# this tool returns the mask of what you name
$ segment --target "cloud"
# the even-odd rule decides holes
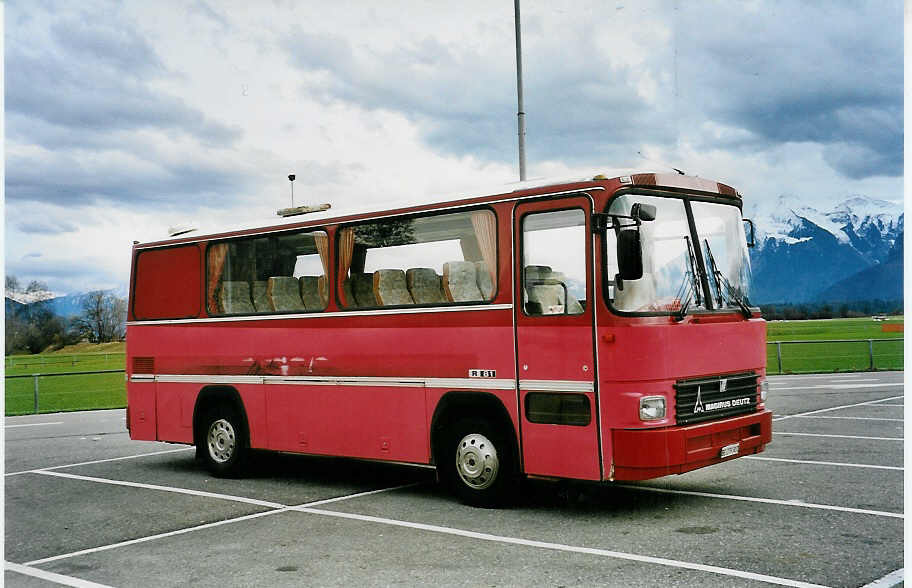
[[[63,233],[71,233],[78,230],[76,226],[72,222],[46,219],[31,219],[19,222],[15,224],[16,229],[21,232],[27,234],[32,233],[57,235]],[[25,256],[40,256],[40,253],[30,253]]]
[[[866,162],[830,157],[836,171],[847,177],[897,176],[902,174],[903,89],[901,3],[843,3],[826,4],[675,4],[643,4],[638,11],[617,9],[612,15],[612,42],[606,44],[604,16],[588,8],[532,7],[524,14],[524,74],[527,147],[531,160],[561,159],[575,164],[627,158],[645,145],[668,145],[702,141],[707,149],[719,146],[745,150],[770,149],[787,142],[813,142],[844,152],[847,144],[857,153],[873,154]],[[327,102],[340,101],[370,109],[400,112],[421,126],[424,140],[433,148],[458,155],[471,154],[498,161],[515,160],[516,146],[515,60],[512,29],[497,29],[490,14],[483,14],[465,27],[489,28],[486,40],[442,41],[440,36],[404,35],[400,41],[379,48],[360,43],[355,36],[295,27],[278,42],[292,65],[303,73],[302,95]],[[717,143],[719,136],[702,134],[708,125],[731,128],[735,143]]]
[[[719,123],[748,130],[754,136],[754,147],[763,149],[787,142],[815,142],[824,145],[830,154],[826,159],[838,173],[851,178],[901,175],[903,126],[902,3],[833,3],[821,5],[790,3],[786,12],[781,4],[760,5],[755,12],[733,4],[713,5],[712,19],[730,24],[705,35],[706,10],[703,5],[685,4],[677,15],[676,46],[681,101],[690,119],[714,119]]]
[[[160,89],[155,82],[173,78],[147,39],[116,8],[87,5],[80,11],[51,10],[44,13],[16,4],[7,7],[15,26],[8,26],[6,40],[5,89],[7,153],[6,195],[9,199],[74,204],[109,198],[142,201],[174,200],[197,194],[203,199],[219,197],[231,199],[250,186],[250,169],[237,163],[239,157],[220,157],[241,138],[241,130],[210,118],[182,98]]]
[[[102,200],[115,200],[141,205],[173,203],[186,203],[189,197],[196,205],[232,202],[254,186],[259,177],[249,164],[239,163],[232,157],[216,158],[217,152],[209,152],[205,158],[183,149],[174,154],[160,153],[150,145],[141,150],[48,150],[41,148],[7,148],[6,197],[11,200],[25,200],[68,205],[92,203]]]
[[[426,141],[435,148],[458,155],[470,154],[500,162],[516,159],[516,124],[515,57],[512,35],[484,48],[445,43],[431,37],[410,39],[383,51],[362,47],[339,35],[309,32],[297,27],[279,42],[291,64],[303,71],[302,94],[325,102],[340,101],[375,110],[386,110],[402,113],[422,127]],[[528,146],[530,156],[542,159],[562,158],[572,161],[603,161],[607,155],[631,155],[630,142],[669,141],[672,132],[665,120],[666,114],[643,98],[638,87],[647,75],[636,71],[632,65],[613,61],[597,46],[597,28],[589,24],[576,33],[570,32],[558,39],[542,34],[530,60],[535,66],[525,80]]]

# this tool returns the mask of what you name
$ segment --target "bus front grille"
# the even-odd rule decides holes
[[[728,374],[677,381],[674,386],[675,394],[676,424],[683,425],[720,419],[756,411],[758,399],[758,375],[752,371],[744,373]]]

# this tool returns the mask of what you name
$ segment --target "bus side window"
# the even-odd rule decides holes
[[[572,209],[528,214],[522,220],[523,306],[525,314],[534,316],[567,314],[572,315],[583,314],[587,301],[585,261],[586,255],[585,213],[580,209]]]
[[[243,238],[210,244],[207,253],[207,307],[210,315],[233,314],[254,314],[284,312],[313,312],[325,309],[328,301],[328,285],[326,281],[326,269],[328,265],[328,239],[324,231],[282,233],[263,237]]]
[[[471,211],[374,221],[345,227],[339,231],[338,252],[341,277],[340,300],[344,308],[365,308],[386,306],[441,305],[492,301],[496,293],[496,221],[493,212],[484,209]]]

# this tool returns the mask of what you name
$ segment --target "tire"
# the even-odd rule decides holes
[[[218,477],[236,477],[242,472],[248,451],[248,442],[243,421],[235,409],[226,405],[218,405],[208,410],[203,420],[197,443],[197,455],[201,457],[207,469],[214,475]]]
[[[465,503],[476,507],[492,508],[506,505],[512,499],[517,479],[513,445],[503,431],[486,419],[474,418],[459,419],[449,430],[439,463],[444,478],[456,495]]]

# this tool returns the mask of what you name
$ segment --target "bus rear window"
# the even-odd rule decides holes
[[[200,307],[201,274],[199,249],[195,244],[161,249],[154,249],[139,252],[136,260],[133,298],[133,312],[135,320],[145,320],[191,318],[199,316]]]

